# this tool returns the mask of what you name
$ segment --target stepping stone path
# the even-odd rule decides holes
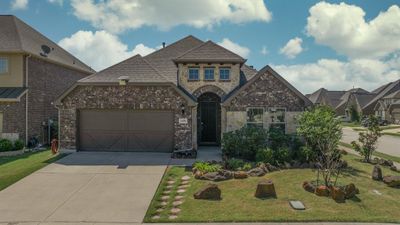
[[[172,192],[169,190],[165,191],[164,190],[163,195],[168,195]]]
[[[305,208],[304,204],[300,201],[289,201],[289,203],[293,209],[298,210],[305,210]]]
[[[157,214],[153,216],[152,219],[160,219],[160,215]]]
[[[160,213],[165,210],[164,209],[164,208],[158,208],[156,211],[156,212]]]
[[[191,185],[182,185],[178,186],[178,189],[185,189],[189,187]]]
[[[163,201],[159,204],[162,206],[167,206],[168,204],[168,202],[167,201]]]
[[[176,207],[182,204],[184,202],[180,201],[175,201],[171,204],[175,207]]]
[[[175,183],[175,181],[174,180],[170,180],[166,182],[168,183],[167,184],[171,185]]]
[[[168,185],[164,188],[167,190],[169,190],[173,188],[173,185]]]
[[[168,200],[170,197],[171,196],[165,195],[161,197],[161,200]]]
[[[178,218],[178,216],[176,215],[170,215],[168,218],[168,219],[173,220]]]
[[[177,192],[178,194],[182,194],[182,193],[186,192],[186,189],[178,189]]]
[[[181,182],[181,185],[188,185],[189,184],[189,180],[185,180]]]
[[[170,212],[172,213],[170,214],[176,215],[177,214],[182,210],[178,208],[172,208]]]
[[[190,180],[190,176],[186,176],[188,175],[184,176],[180,179],[183,181],[189,181]]]
[[[175,195],[175,200],[178,201],[183,199],[184,197],[185,196],[178,195],[176,197]]]

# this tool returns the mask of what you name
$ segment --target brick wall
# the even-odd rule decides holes
[[[58,111],[52,104],[61,94],[78,80],[88,75],[87,74],[80,72],[33,57],[30,57],[28,65],[29,76],[28,79],[29,96],[28,109],[28,117],[29,129],[28,127],[29,138],[34,136],[38,138],[41,143],[47,143],[47,133],[43,130],[42,122],[47,122],[49,118],[57,122],[58,118]]]
[[[25,111],[26,95],[25,95],[21,97],[20,102],[0,102],[0,110],[3,114],[3,133],[17,133],[20,139],[24,141],[25,141]]]

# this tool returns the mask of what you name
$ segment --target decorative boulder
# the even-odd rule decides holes
[[[194,198],[197,199],[216,200],[220,200],[221,198],[221,191],[218,186],[218,185],[209,183],[211,184],[208,184],[204,187],[198,191],[194,194]]]
[[[389,160],[385,160],[383,164],[384,165],[390,167],[394,165],[393,161]]]
[[[248,175],[251,176],[255,177],[256,176],[263,176],[267,173],[264,171],[265,170],[259,167],[255,168],[254,168],[248,171],[247,172]]]
[[[346,194],[345,193],[341,188],[337,187],[332,187],[331,190],[331,195],[332,197],[336,202],[341,203],[345,202],[345,198]]]
[[[382,171],[380,167],[381,166],[375,165],[372,172],[372,179],[374,180],[381,181],[382,179]]]
[[[316,188],[315,187],[312,183],[308,181],[304,181],[303,184],[303,188],[307,191],[311,193],[314,193]]]
[[[356,194],[359,194],[359,189],[357,188],[356,187],[353,183],[351,183],[349,184],[344,187],[345,197],[347,199],[353,198]]]
[[[389,186],[390,187],[400,187],[400,176],[394,176],[391,175],[383,177],[383,182]]]
[[[203,179],[213,181],[221,181],[228,180],[233,178],[233,172],[226,170],[220,170],[222,171],[214,172],[207,173],[203,175],[199,178],[197,179]]]
[[[267,170],[272,172],[273,171],[277,171],[278,169],[278,168],[274,166],[269,163],[267,163],[266,166]]]
[[[273,180],[263,180],[258,183],[257,188],[255,193],[255,197],[260,198],[267,198],[271,197],[276,198],[276,194],[274,185],[272,181]]]
[[[395,171],[397,171],[397,167],[395,165],[391,165],[393,166],[390,166],[390,170]]]
[[[203,173],[201,171],[197,170],[198,171],[195,171],[194,175],[195,179],[202,179]]]
[[[318,196],[329,196],[329,189],[325,186],[320,186],[315,189],[315,194]]]
[[[248,177],[248,174],[246,172],[242,171],[237,171],[235,172],[234,173],[234,178],[237,179],[244,179]]]

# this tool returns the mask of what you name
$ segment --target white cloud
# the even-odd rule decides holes
[[[363,9],[357,6],[344,3],[336,4],[332,4],[325,2],[319,2],[310,8],[310,14],[307,20],[306,31],[308,35],[315,38],[316,43],[330,47],[339,53],[347,56],[351,58],[380,58],[392,53],[400,50],[400,8],[396,5],[389,7],[387,11],[381,12],[378,16],[367,22],[364,17],[365,13]]]
[[[128,58],[134,55],[139,54],[143,56],[155,51],[155,49],[148,47],[143,44],[137,44],[133,50],[129,50],[127,45],[121,42],[118,37],[105,31],[98,31],[94,32],[88,31],[79,31],[74,34],[59,41],[59,45],[74,55],[78,56],[81,60],[98,71],[103,69]]]
[[[303,49],[301,45],[302,44],[302,40],[301,38],[295,37],[287,42],[287,43],[284,47],[280,49],[280,54],[284,54],[287,58],[292,59],[294,58],[303,51]]]
[[[273,65],[272,67],[280,74],[297,88],[304,93],[310,93],[322,87],[326,88],[329,90],[346,90],[352,88],[353,86],[371,90],[377,88],[378,86],[388,82],[400,79],[400,57],[397,56],[386,62],[373,59],[356,59],[345,62],[334,59],[320,59],[315,63],[291,65]]]
[[[28,3],[29,3],[28,0],[12,0],[11,3],[11,8],[14,10],[22,10],[27,9]]]
[[[63,0],[47,0],[48,2],[52,4],[56,4],[60,6],[64,5],[63,4]]]
[[[267,47],[266,46],[262,46],[262,48],[260,52],[262,55],[267,55],[269,53]]]
[[[229,22],[238,24],[255,21],[260,21],[267,22],[271,20],[271,14],[262,0],[204,0],[200,1],[196,0],[108,0],[101,1],[84,0],[72,0],[71,2],[75,16],[82,20],[88,21],[96,28],[107,30],[108,32],[117,33],[130,29],[136,29],[145,26],[154,26],[162,30],[167,30],[175,26],[184,25],[192,26],[198,28],[210,28],[223,22]]]
[[[239,55],[244,58],[246,58],[249,56],[250,50],[250,49],[244,46],[242,46],[236,43],[231,41],[230,39],[226,38],[225,37],[222,41],[217,43],[219,45],[220,45],[225,48]]]

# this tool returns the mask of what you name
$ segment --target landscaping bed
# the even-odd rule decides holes
[[[21,155],[15,156],[8,156],[0,157],[0,190],[2,190],[16,182],[32,173],[57,160],[65,156],[64,154],[53,155],[50,150],[45,150],[47,151],[25,153]]]
[[[195,179],[190,168],[180,167],[172,167],[168,168],[149,208],[144,221],[149,222],[259,222],[315,221],[362,222],[400,222],[400,188],[391,188],[382,182],[371,180],[371,173],[374,165],[361,162],[361,157],[349,154],[342,157],[348,162],[349,167],[343,170],[339,178],[339,183],[344,185],[353,182],[359,190],[359,194],[343,203],[337,203],[328,197],[320,197],[305,191],[302,186],[304,180],[314,180],[316,171],[312,169],[287,169],[271,172],[261,177],[249,177],[245,179],[232,179],[225,181],[215,182],[221,190],[221,200],[215,201],[194,199],[193,194],[211,181]],[[171,176],[178,179],[186,175],[191,177],[190,184],[182,195],[184,199],[179,207],[180,211],[176,218],[169,219],[173,198],[173,192],[170,200],[157,219],[152,219],[160,205],[162,195],[168,180]],[[259,199],[254,197],[258,181],[270,178],[274,182],[277,198]],[[290,207],[288,200],[301,200],[304,204],[307,210],[297,211]],[[385,167],[381,169],[384,175],[400,175],[399,172],[392,171]],[[179,185],[177,182],[174,187],[175,191]]]

